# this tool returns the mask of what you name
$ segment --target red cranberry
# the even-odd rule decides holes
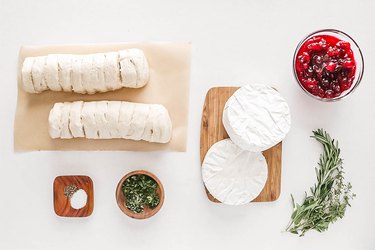
[[[328,51],[327,52],[328,56],[330,57],[339,56],[340,52],[340,50],[336,47],[329,47]]]
[[[334,72],[336,68],[336,63],[332,62],[329,62],[327,66],[326,67],[329,72]]]
[[[341,41],[337,42],[336,46],[345,50],[349,50],[350,48],[350,43],[345,41]]]
[[[334,91],[332,90],[326,90],[325,93],[325,97],[328,98],[332,98],[334,94]]]
[[[349,60],[346,60],[348,61],[343,62],[342,67],[347,68],[352,68],[356,65],[355,64],[353,61]]]
[[[356,64],[353,53],[350,47],[350,43],[341,40],[336,37],[328,35],[319,35],[309,39],[301,45],[301,47],[297,53],[297,58],[295,67],[298,79],[306,90],[312,94],[324,98],[333,98],[339,96],[344,91],[350,88],[355,78]]]
[[[334,85],[333,88],[334,92],[337,93],[341,93],[341,90],[340,85]]]

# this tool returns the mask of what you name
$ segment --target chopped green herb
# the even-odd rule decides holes
[[[156,207],[159,204],[160,200],[159,196],[156,192],[158,185],[155,180],[148,176],[141,174],[133,175],[129,177],[124,181],[122,185],[122,189],[126,199],[126,207],[130,210],[136,213],[140,213],[144,211],[145,205],[152,209]]]
[[[351,192],[352,184],[344,182],[343,160],[340,157],[340,150],[338,146],[338,142],[332,139],[328,133],[322,129],[318,129],[317,131],[313,131],[313,137],[324,146],[324,152],[320,155],[319,167],[315,168],[317,176],[317,182],[314,186],[310,188],[311,195],[307,195],[301,205],[294,202],[294,199],[292,195],[293,206],[294,210],[291,216],[291,220],[286,230],[292,233],[302,236],[308,231],[313,229],[322,232],[328,229],[329,225],[345,215],[346,208],[351,204],[348,202],[356,196]]]

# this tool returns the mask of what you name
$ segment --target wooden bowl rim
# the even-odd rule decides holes
[[[136,170],[128,173],[124,176],[122,177],[118,183],[116,190],[116,199],[118,206],[123,213],[132,218],[137,219],[146,219],[151,217],[157,213],[161,208],[164,202],[164,195],[165,197],[163,185],[157,176],[150,172],[145,170]],[[128,209],[122,201],[120,197],[123,195],[122,190],[122,185],[124,181],[128,178],[134,175],[145,175],[150,177],[155,180],[157,184],[160,191],[160,201],[158,205],[154,209],[150,209],[148,213],[144,212],[139,213],[135,213]]]

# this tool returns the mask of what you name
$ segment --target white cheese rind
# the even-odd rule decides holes
[[[284,98],[276,90],[269,86],[258,84],[253,85],[245,85],[235,92],[228,100],[225,105],[222,120],[225,128],[229,136],[233,142],[243,149],[255,152],[260,152],[270,148],[283,140],[289,131],[291,126],[291,118],[289,106]]]
[[[69,103],[56,103],[50,112],[49,123],[50,136],[53,138],[60,138],[67,139],[80,137],[84,137],[90,139],[107,139],[118,138],[136,140],[143,140],[151,142],[163,143],[167,143],[171,140],[172,134],[172,123],[168,111],[164,106],[157,104],[148,104],[127,102],[115,101],[107,101],[87,102],[77,101]]]
[[[240,205],[248,203],[257,197],[263,189],[267,180],[268,172],[267,162],[261,152],[251,152],[244,150],[239,147],[229,139],[225,139],[214,144],[207,152],[202,165],[202,177],[207,189],[216,199],[225,204],[232,205]]]
[[[24,60],[21,71],[24,90],[30,93],[39,93],[46,90],[72,92],[83,94],[92,94],[102,92],[113,91],[124,87],[131,88],[140,88],[149,82],[149,67],[148,62],[142,50],[138,49],[127,49],[114,52],[100,53],[82,55],[62,54],[50,54],[46,56],[28,57]],[[33,71],[33,61],[38,62],[35,66]],[[33,82],[33,74],[35,75],[37,81]]]

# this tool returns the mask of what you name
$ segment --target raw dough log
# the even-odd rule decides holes
[[[151,142],[166,143],[170,141],[172,134],[172,123],[168,111],[163,105],[155,104],[147,104],[117,101],[105,101],[89,102],[78,101],[72,102],[56,103],[50,112],[49,117],[49,133],[51,138],[57,138],[68,139],[82,137],[90,139],[108,139],[117,138],[137,140],[143,140]]]
[[[30,57],[25,58],[22,68],[22,77],[23,87],[26,92],[33,93],[40,93],[46,90],[72,92],[83,94],[91,94],[116,90],[124,87],[133,88],[139,88],[144,86],[149,81],[149,68],[147,60],[142,50],[136,49],[128,49],[115,52],[101,53],[83,55],[61,54],[50,54],[46,56]]]

